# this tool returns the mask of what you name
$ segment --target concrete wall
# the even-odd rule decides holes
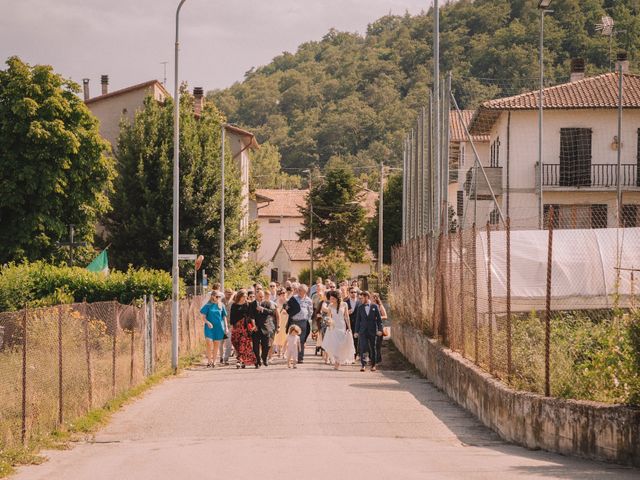
[[[393,328],[393,342],[406,358],[417,367],[419,371],[457,403],[475,415],[486,425],[495,431],[505,440],[533,449],[542,449],[563,454],[629,465],[640,466],[640,410],[618,405],[610,405],[593,402],[556,399],[529,393],[514,391],[458,354],[444,348],[415,329],[395,322]]]

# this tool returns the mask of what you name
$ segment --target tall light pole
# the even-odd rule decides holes
[[[433,141],[433,146],[435,170],[438,175],[442,174],[441,156],[442,140],[441,135],[440,100],[440,67],[439,63],[440,57],[440,35],[439,12],[439,4],[438,0],[433,0],[434,19],[433,60],[434,63],[433,68],[433,128],[435,133]],[[435,198],[436,215],[437,221],[434,227],[439,232],[440,220],[441,187],[442,179],[438,176],[438,182],[434,184],[436,193]]]
[[[314,247],[313,224],[313,216],[312,187],[311,169],[305,169],[302,173],[308,174],[309,194],[310,224],[310,266],[309,287],[313,286],[314,278],[313,279],[314,269]]]
[[[178,346],[179,302],[179,266],[178,262],[179,248],[179,139],[179,108],[180,104],[179,89],[179,65],[178,61],[179,53],[179,15],[181,8],[186,0],[181,0],[176,11],[175,66],[174,89],[174,140],[173,187],[173,240],[172,263],[172,352],[171,363],[174,374],[177,370],[178,366]]]
[[[539,108],[538,122],[539,130],[538,142],[539,188],[538,206],[539,224],[539,229],[543,229],[544,225],[543,214],[544,216],[543,191],[543,182],[544,178],[543,167],[543,126],[544,96],[543,92],[544,88],[544,24],[545,13],[550,13],[549,7],[552,0],[539,0],[538,7],[540,14],[540,27],[539,50],[540,87],[538,100]]]
[[[219,274],[221,291],[224,292],[225,272],[225,144],[226,124],[221,125],[221,163],[220,167],[221,171],[221,200],[220,207],[221,209],[220,218],[220,276]]]
[[[384,163],[385,162],[381,161],[380,166],[380,177],[379,200],[379,217],[378,240],[378,279],[379,285],[382,280],[383,270],[383,216],[384,194]]]

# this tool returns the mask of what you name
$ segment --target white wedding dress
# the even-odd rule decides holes
[[[327,330],[322,342],[322,347],[327,353],[332,363],[338,362],[340,364],[350,364],[354,362],[355,350],[351,331],[347,331],[347,323],[348,319],[346,303],[341,302],[338,309],[330,305],[329,308],[331,323]]]

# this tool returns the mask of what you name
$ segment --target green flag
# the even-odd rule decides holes
[[[108,274],[109,273],[108,260],[107,250],[105,249],[86,267],[89,271]]]

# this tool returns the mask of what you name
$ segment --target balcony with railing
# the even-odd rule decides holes
[[[557,189],[589,188],[604,189],[613,189],[617,188],[617,184],[618,172],[616,164],[593,164],[569,166],[558,164],[543,164],[543,183],[544,187],[551,187]],[[638,177],[638,166],[635,164],[621,164],[620,169],[621,187],[640,187],[640,180]],[[536,173],[539,167],[536,164]]]

